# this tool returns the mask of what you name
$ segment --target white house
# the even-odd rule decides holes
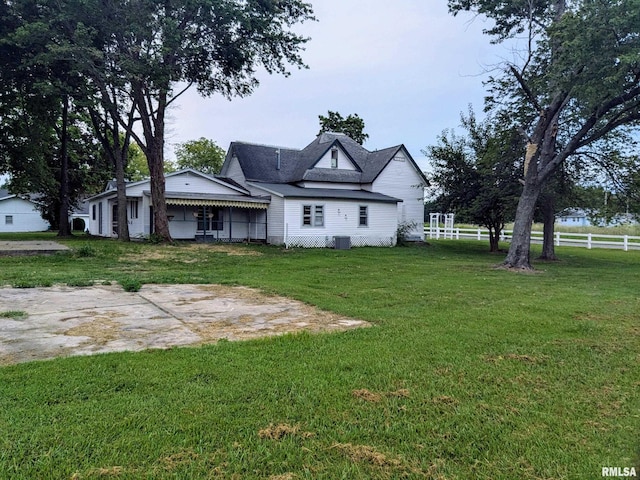
[[[34,202],[28,199],[9,193],[8,190],[0,189],[0,232],[35,232],[48,230],[50,226],[48,222],[42,218],[41,214]]]
[[[253,196],[245,189],[231,181],[189,169],[167,174],[165,180],[165,194],[171,235],[175,239],[207,240],[236,242],[246,240],[266,240],[266,210],[269,204],[269,197]],[[150,179],[127,184],[126,191],[128,220],[130,237],[140,237],[149,236],[153,231],[153,208],[150,192]],[[88,227],[91,234],[99,236],[116,237],[118,210],[117,193],[114,182],[110,182],[105,191],[88,199],[89,205],[89,214]]]
[[[323,133],[302,150],[235,142],[229,148],[221,173],[244,187],[254,195],[271,195],[271,201],[267,211],[268,243],[310,247],[330,247],[335,245],[335,237],[349,237],[351,246],[395,246],[397,227],[404,222],[414,224],[407,237],[416,240],[424,240],[424,189],[426,179],[405,147],[401,145],[371,152],[344,134]]]
[[[581,209],[566,209],[556,215],[556,224],[563,226],[576,227],[582,227],[591,226],[591,222],[589,220],[585,211]]]
[[[344,134],[324,133],[302,150],[236,142],[231,144],[220,174],[212,177],[190,169],[166,175],[166,195],[171,236],[176,239],[202,239],[218,241],[264,241],[268,243],[307,247],[334,247],[337,237],[348,237],[348,243],[355,246],[395,246],[397,227],[404,223],[413,225],[408,237],[415,240],[423,240],[423,191],[426,179],[403,145],[370,152]],[[153,232],[149,180],[127,184],[127,206],[130,234],[144,236]],[[117,201],[115,188],[111,185],[106,191],[89,199],[89,230],[93,235],[117,236]]]

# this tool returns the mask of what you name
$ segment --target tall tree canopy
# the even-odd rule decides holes
[[[365,124],[363,119],[358,116],[358,114],[351,114],[344,118],[339,112],[328,111],[328,116],[319,115],[320,129],[319,133],[328,132],[343,133],[362,145],[370,135],[364,133]]]
[[[506,222],[512,220],[521,186],[519,182],[519,174],[523,156],[521,149],[522,141],[518,132],[511,128],[500,129],[496,126],[501,123],[490,117],[483,122],[478,122],[471,110],[468,116],[462,116],[462,125],[465,131],[465,136],[458,136],[454,133],[446,131],[440,136],[436,145],[431,146],[424,152],[430,160],[434,172],[430,176],[430,183],[434,191],[438,193],[436,201],[439,207],[447,211],[453,211],[459,220],[480,225],[489,229],[490,251],[498,251],[500,234],[504,228]]]
[[[448,0],[450,12],[470,11],[487,16],[495,25],[486,31],[496,43],[524,35],[526,46],[515,61],[504,64],[503,73],[489,80],[490,100],[507,108],[522,121],[521,129],[528,141],[523,172],[524,187],[517,209],[512,242],[504,264],[509,267],[530,269],[530,235],[535,206],[544,187],[556,169],[572,155],[577,155],[586,149],[606,148],[606,143],[622,130],[637,127],[640,120],[640,5],[638,0],[517,0],[506,2],[499,0]]]
[[[175,150],[176,158],[176,162],[179,169],[190,168],[209,174],[216,174],[220,172],[225,158],[225,151],[212,140],[201,137],[197,140],[193,140],[177,144]]]
[[[87,29],[74,23],[57,2],[44,0],[18,0],[2,3],[0,9],[0,135],[0,171],[10,173],[12,190],[21,193],[36,193],[44,216],[63,235],[71,234],[68,219],[70,209],[80,196],[110,176],[108,169],[92,135],[89,119],[79,101],[86,90],[86,78],[79,67],[81,58],[91,51]],[[71,11],[79,6],[73,0],[69,0],[67,6]]]
[[[299,0],[194,0],[186,2],[115,2],[118,8],[113,11],[113,47],[121,59],[122,75],[126,78],[129,95],[141,119],[142,135],[138,135],[136,130],[130,131],[147,157],[151,178],[151,191],[154,208],[154,224],[157,234],[166,240],[170,239],[164,192],[164,170],[165,120],[167,109],[185,90],[194,85],[202,95],[222,94],[227,97],[249,95],[258,86],[257,71],[260,67],[270,73],[289,74],[287,65],[304,67],[300,52],[308,39],[289,31],[290,27],[297,23],[312,19],[312,6]]]
[[[289,74],[288,67],[305,67],[300,54],[308,39],[291,31],[295,24],[314,19],[311,5],[301,0],[192,0],[186,1],[64,0],[18,0],[2,3],[0,33],[13,41],[8,46],[0,41],[0,57],[3,67],[18,58],[29,58],[31,71],[22,70],[31,86],[45,82],[58,87],[61,100],[72,96],[76,105],[90,98],[97,100],[83,106],[93,107],[95,129],[105,132],[103,146],[112,146],[117,159],[126,159],[127,143],[119,144],[121,130],[132,137],[141,148],[148,161],[156,233],[162,238],[170,240],[164,193],[164,175],[165,121],[167,110],[186,89],[195,86],[202,95],[221,94],[228,97],[249,95],[258,85],[258,72]],[[17,55],[13,50],[20,42],[35,45],[39,59]],[[11,87],[8,96],[22,94]],[[65,158],[65,148],[61,146],[61,159]]]

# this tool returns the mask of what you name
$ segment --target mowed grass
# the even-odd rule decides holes
[[[639,467],[640,378],[640,253],[562,248],[558,263],[538,263],[535,274],[519,274],[493,268],[503,257],[489,254],[485,242],[439,241],[428,246],[387,249],[291,250],[260,246],[211,247],[196,245],[156,246],[79,238],[64,241],[73,252],[45,257],[0,257],[0,284],[22,286],[69,284],[219,283],[245,285],[301,300],[324,309],[373,322],[372,328],[333,334],[300,334],[247,342],[222,342],[208,346],[62,359],[0,367],[0,478],[23,479],[253,478],[290,479],[342,478],[525,479],[572,479],[601,478],[602,466]]]

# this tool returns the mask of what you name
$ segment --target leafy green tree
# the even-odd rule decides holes
[[[324,132],[332,132],[345,134],[357,142],[362,145],[370,135],[364,133],[365,124],[363,119],[358,116],[358,114],[351,114],[344,118],[339,112],[328,111],[328,116],[319,115],[320,127],[319,135]]]
[[[202,137],[197,140],[193,140],[177,144],[175,151],[177,167],[180,169],[191,168],[212,175],[219,173],[225,158],[225,151],[213,141]]]
[[[619,131],[637,126],[640,119],[640,73],[638,58],[640,47],[640,10],[637,0],[583,0],[572,2],[564,0],[519,0],[508,2],[497,0],[448,0],[449,9],[454,15],[466,10],[488,17],[494,25],[486,31],[496,44],[520,35],[526,38],[526,49],[515,56],[518,60],[505,63],[502,74],[491,78],[489,98],[503,107],[507,105],[515,118],[526,119],[520,127],[528,140],[523,171],[524,185],[516,213],[513,238],[505,262],[506,266],[521,269],[530,269],[530,247],[531,225],[538,200],[545,186],[560,165],[586,148],[600,148]]]
[[[436,145],[428,147],[425,153],[432,163],[433,171],[429,179],[437,194],[436,203],[446,211],[453,211],[459,220],[484,226],[489,230],[490,252],[499,251],[499,239],[506,222],[512,220],[520,189],[518,165],[521,161],[521,139],[519,133],[513,129],[502,130],[496,127],[497,123],[492,117],[478,124],[472,110],[467,117],[462,116],[462,124],[466,135],[461,137],[452,132],[446,131],[440,136]]]
[[[115,130],[114,116],[118,117],[117,123],[141,148],[148,162],[156,233],[166,240],[170,239],[164,192],[164,173],[165,119],[167,110],[188,88],[195,86],[202,95],[221,94],[228,97],[249,95],[258,86],[257,71],[262,68],[268,73],[289,74],[288,66],[304,67],[300,54],[308,39],[291,31],[295,24],[313,19],[311,6],[301,0],[196,0],[184,2],[166,2],[103,0],[16,0],[2,3],[0,14],[3,20],[0,30],[10,37],[10,43],[0,42],[0,57],[8,66],[17,63],[10,59],[19,59],[23,79],[28,77],[30,86],[47,87],[49,95],[56,95],[62,110],[61,144],[60,153],[62,178],[69,172],[65,131],[68,106],[97,100],[95,131],[110,125],[109,139],[104,136],[103,147],[108,153],[112,145],[122,162],[127,150],[126,145],[119,145],[119,133]],[[61,181],[61,203],[68,203],[65,182]],[[134,125],[133,119],[139,119],[139,125]]]
[[[129,145],[126,163],[125,176],[127,181],[134,182],[149,179],[150,175],[147,160],[141,148],[135,143]],[[173,162],[165,161],[164,166],[164,173],[166,174],[176,171],[176,167]]]
[[[300,0],[198,0],[185,2],[101,2],[94,0],[97,8],[103,10],[103,17],[110,19],[110,47],[117,54],[122,74],[127,82],[127,92],[140,120],[140,130],[131,129],[130,133],[142,149],[147,159],[150,173],[155,233],[165,240],[170,240],[170,236],[164,194],[164,152],[166,111],[185,90],[195,85],[200,93],[206,96],[218,93],[228,97],[250,95],[259,83],[255,75],[259,66],[269,73],[289,74],[287,65],[304,67],[300,53],[308,39],[292,32],[289,28],[297,23],[313,19],[311,6]]]
[[[68,219],[70,208],[84,192],[85,185],[96,179],[96,170],[105,168],[93,138],[89,133],[91,129],[79,103],[86,80],[78,68],[77,58],[83,57],[86,50],[87,30],[80,25],[73,27],[57,2],[44,0],[18,0],[2,3],[0,10],[0,77],[0,128],[3,134],[0,168],[11,174],[11,186],[14,191],[37,193],[44,215],[59,231],[59,236],[71,235]],[[71,11],[79,6],[76,2],[69,0],[66,4]]]
[[[125,176],[128,181],[135,182],[150,178],[147,160],[143,152],[137,144],[133,143],[129,147],[125,173]]]

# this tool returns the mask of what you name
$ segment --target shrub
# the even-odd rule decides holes
[[[397,240],[396,244],[399,246],[406,246],[408,243],[407,237],[408,233],[415,229],[418,224],[414,221],[406,221],[398,224],[398,227],[396,233]]]
[[[74,250],[75,255],[79,257],[94,257],[98,254],[96,250],[92,245],[88,244],[83,244],[83,245],[79,247]]]
[[[123,289],[128,292],[138,292],[143,284],[138,280],[134,279],[125,279],[120,281],[120,283]]]

